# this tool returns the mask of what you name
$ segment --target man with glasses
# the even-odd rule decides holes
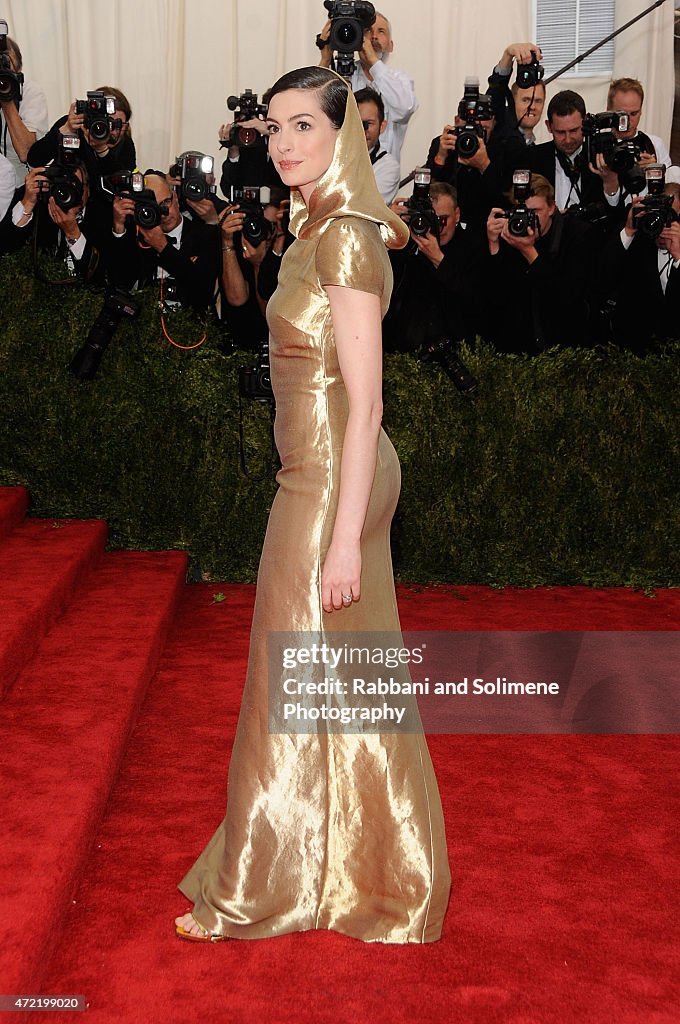
[[[220,234],[217,226],[183,217],[176,192],[172,189],[163,172],[151,170],[144,175],[144,187],[152,191],[161,213],[160,224],[146,229],[135,222],[135,200],[125,196],[115,196],[113,203],[113,230],[108,256],[109,281],[125,289],[157,286],[166,306],[175,305],[188,306],[198,311],[204,311],[213,304],[220,261]]]

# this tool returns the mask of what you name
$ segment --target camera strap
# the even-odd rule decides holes
[[[578,158],[576,162],[572,162],[566,155],[556,148],[555,150],[557,161],[568,179],[570,183],[570,187],[565,206],[569,206],[572,198],[572,192],[576,194],[578,203],[582,202],[581,190],[579,186],[579,182],[581,177],[581,171],[580,162]]]
[[[175,347],[181,350],[187,351],[195,349],[199,347],[203,344],[207,336],[207,332],[204,333],[202,338],[197,342],[191,345],[182,345],[176,342],[170,335],[167,328],[163,311],[165,302],[164,291],[165,293],[164,283],[166,279],[164,276],[159,279],[160,285],[160,292],[161,324],[163,333],[167,341]]]

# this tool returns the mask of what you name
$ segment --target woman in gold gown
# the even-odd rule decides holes
[[[282,259],[277,290],[268,305],[271,375],[276,402],[275,439],[282,463],[259,568],[247,677],[229,771],[226,818],[178,887],[194,904],[192,912],[175,920],[178,936],[196,941],[266,937],[310,929],[331,929],[362,940],[398,943],[438,940],[449,895],[450,879],[440,798],[423,733],[297,734],[269,732],[267,639],[274,630],[321,636],[399,630],[388,534],[399,494],[400,474],[396,452],[381,427],[381,321],[389,302],[392,280],[386,246],[402,248],[409,236],[404,223],[385,206],[376,187],[357,106],[343,79],[324,68],[307,68],[284,75],[272,90],[268,113],[270,155],[291,192],[290,229],[297,239]]]

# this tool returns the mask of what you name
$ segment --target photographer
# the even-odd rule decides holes
[[[380,137],[382,148],[388,151],[399,163],[401,150],[410,118],[418,108],[413,82],[405,72],[388,67],[387,61],[394,48],[390,23],[383,14],[376,12],[375,21],[364,33],[363,46],[358,52],[359,64],[352,77],[350,87],[355,93],[368,87],[379,93],[383,101],[387,125]],[[319,66],[329,68],[334,54],[328,44],[331,31],[331,20],[327,20],[319,36],[319,40],[326,44],[321,51]]]
[[[281,189],[285,188],[268,152],[268,131],[263,115],[254,113],[258,107],[256,96],[247,90],[239,97],[228,97],[228,104],[236,113],[235,121],[220,125],[218,132],[220,145],[227,149],[227,158],[223,161],[220,188],[224,196],[228,195],[232,186],[264,186]],[[262,106],[266,105],[267,92],[262,96]]]
[[[107,227],[107,209],[90,201],[89,183],[86,170],[81,163],[68,168],[64,181],[71,180],[73,205],[67,202],[68,209],[63,209],[63,198],[60,206],[54,195],[49,195],[50,181],[45,174],[45,168],[34,168],[27,174],[23,188],[19,190],[17,201],[7,213],[0,225],[0,250],[3,254],[12,253],[32,242],[37,219],[37,248],[63,260],[69,273],[75,274],[88,281],[103,281],[104,271],[101,255]],[[62,198],[69,187],[67,183],[61,191]],[[110,212],[108,226],[110,231]]]
[[[529,195],[519,203],[516,194],[519,186],[513,186],[513,208],[507,213],[498,207],[492,210],[487,222],[488,255],[483,268],[488,289],[485,300],[483,335],[501,351],[534,355],[551,346],[591,345],[593,341],[593,318],[590,291],[599,237],[592,227],[579,219],[562,214],[557,210],[553,186],[546,178],[532,174],[524,192]]]
[[[199,151],[184,151],[169,168],[166,177],[168,183],[178,195],[180,211],[188,220],[197,219],[208,225],[215,226],[219,225],[219,217],[229,204],[217,197],[213,172],[200,170],[203,163],[212,168],[212,158]]]
[[[525,146],[517,134],[511,135],[498,128],[489,95],[480,95],[478,86],[474,85],[475,80],[466,81],[465,94],[459,105],[454,124],[445,125],[441,135],[432,140],[425,165],[431,170],[433,180],[447,183],[455,187],[461,212],[461,221],[474,231],[482,232],[490,209],[502,202],[503,193],[509,188],[513,169],[526,163]],[[461,155],[459,139],[462,130],[474,140],[475,152],[468,156]],[[466,116],[474,106],[475,114],[471,117]]]
[[[573,205],[604,204],[613,218],[622,198],[618,175],[607,166],[601,153],[597,154],[596,163],[587,162],[584,150],[584,135],[583,126],[586,115],[585,103],[580,95],[570,90],[564,90],[553,97],[548,105],[546,125],[553,140],[527,149],[527,164],[533,172],[546,178],[555,189],[555,201],[559,210],[564,210]]]
[[[404,250],[390,250],[389,255],[394,275],[394,283],[390,306],[382,324],[385,351],[417,352],[421,354],[433,343],[445,338],[452,342],[474,338],[476,332],[475,313],[480,253],[467,231],[460,227],[460,214],[454,189],[446,183],[432,183],[428,189],[435,224],[423,234],[416,233],[411,225],[411,240]],[[409,223],[410,217],[408,200],[399,197],[390,207]]]
[[[58,156],[60,135],[77,135],[81,141],[81,158],[88,172],[94,194],[100,193],[100,177],[122,170],[133,170],[136,165],[136,152],[130,133],[131,106],[125,95],[115,87],[103,86],[93,92],[113,97],[114,109],[112,115],[102,115],[102,121],[109,121],[104,130],[95,137],[85,126],[86,114],[76,112],[76,102],[72,103],[67,114],[55,122],[48,133],[31,147],[28,154],[28,162],[33,167],[45,165]]]
[[[39,137],[47,131],[48,123],[48,111],[46,98],[41,88],[34,81],[23,78],[20,100],[8,99],[0,103],[0,151],[10,162],[14,169],[16,188],[21,185],[25,176],[29,150]],[[8,36],[4,36],[6,48],[4,52],[9,66],[14,74],[22,75],[23,61],[21,52],[16,42]]]
[[[639,129],[644,99],[644,90],[642,84],[635,78],[619,78],[610,83],[607,100],[607,111],[621,111],[629,116],[629,127],[627,131],[616,133],[618,138],[634,140],[639,145],[641,152],[640,163],[643,167],[653,163],[664,164],[667,170],[671,165],[672,161],[666,144],[660,137],[643,133]]]
[[[159,225],[147,228],[135,223],[136,200],[129,195],[116,195],[113,200],[113,230],[108,251],[109,277],[113,284],[128,290],[160,282],[160,290],[165,299],[202,312],[213,305],[219,268],[219,232],[217,228],[182,216],[176,192],[170,187],[165,174],[159,171],[147,171],[144,177],[145,188],[151,190],[159,210]]]
[[[527,88],[522,87],[516,82],[509,88],[510,77],[515,63],[520,67],[531,67],[542,60],[542,53],[537,44],[528,42],[509,44],[506,48],[488,80],[490,94],[492,98],[497,123],[502,133],[519,134],[523,142],[528,145],[535,145],[534,130],[542,115],[546,97],[545,85],[541,79]]]
[[[661,180],[661,196],[633,197],[624,228],[608,244],[603,255],[606,277],[603,288],[609,340],[641,356],[657,349],[654,341],[680,338],[680,184]]]
[[[247,215],[240,211],[237,203],[227,207],[220,221],[222,249],[221,300],[221,319],[226,324],[235,346],[240,349],[257,351],[268,336],[268,330],[264,314],[267,303],[259,296],[258,283],[261,267],[271,243],[271,236],[264,237],[257,245],[253,245],[241,232]]]
[[[363,125],[371,163],[377,186],[387,205],[391,204],[398,190],[400,178],[399,162],[381,146],[380,136],[386,126],[384,106],[381,95],[374,90],[366,88],[356,93],[355,97]]]

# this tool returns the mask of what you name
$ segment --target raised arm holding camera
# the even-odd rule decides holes
[[[534,130],[542,114],[546,96],[545,86],[543,81],[542,52],[536,43],[509,43],[488,80],[496,120],[501,133],[516,134],[528,145],[535,145]],[[516,81],[509,87],[514,64],[518,67]]]
[[[234,121],[220,125],[218,133],[220,146],[227,149],[227,158],[223,161],[220,188],[226,197],[233,186],[266,186],[270,188],[283,188],[283,183],[268,153],[268,132],[264,116],[267,105],[258,103],[258,96],[248,88],[239,96],[228,96],[226,105],[234,114]]]
[[[385,111],[386,126],[380,137],[381,144],[398,162],[410,118],[418,108],[413,81],[406,73],[388,66],[387,61],[394,48],[390,23],[383,14],[376,12],[372,4],[363,2],[339,2],[335,0],[325,0],[324,5],[329,13],[329,18],[316,40],[321,52],[319,67],[332,67],[335,35],[357,35],[350,42],[351,52],[358,54],[359,62],[351,75],[350,84],[353,93],[368,87],[381,94]],[[340,22],[357,23],[344,26]]]

